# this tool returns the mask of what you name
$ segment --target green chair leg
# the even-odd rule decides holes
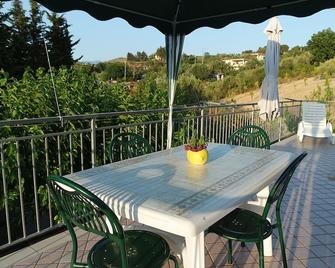
[[[263,241],[260,241],[256,243],[259,253],[259,268],[264,268],[264,254]]]
[[[175,268],[179,268],[179,264],[177,259],[174,255],[170,255],[169,259],[170,259],[174,262]]]
[[[72,239],[72,248],[71,261],[70,268],[84,268],[89,266],[85,263],[83,263],[77,262],[78,244],[75,232],[70,223],[67,223],[66,225]]]
[[[76,235],[72,227],[73,226],[67,226],[72,240],[72,246],[71,263],[71,268],[75,265],[77,261],[77,257],[78,247]],[[69,223],[68,225],[70,225]]]
[[[233,263],[232,250],[232,240],[228,240],[228,263],[231,264]]]
[[[288,267],[287,264],[286,254],[285,245],[283,234],[282,225],[281,220],[280,213],[279,209],[276,209],[276,215],[277,225],[279,237],[280,244],[282,255],[282,260],[284,268],[286,268]]]
[[[73,264],[74,265],[70,268],[88,268],[88,265],[83,263],[77,263]]]

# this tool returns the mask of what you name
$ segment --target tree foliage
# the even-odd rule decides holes
[[[148,60],[148,58],[147,54],[143,51],[141,52],[137,52],[137,56],[136,54],[138,60],[140,61],[144,61]]]
[[[199,64],[194,64],[191,68],[190,72],[197,78],[201,80],[206,80],[211,78],[212,77],[212,73],[208,67],[207,65],[198,63]]]
[[[155,55],[156,55],[162,59],[165,59],[166,57],[166,51],[165,47],[159,47],[156,51]]]
[[[124,74],[125,70],[125,65],[124,63],[116,62],[114,63],[110,63],[106,64],[106,66],[101,76],[101,79],[104,81],[115,80],[119,80],[124,78],[125,76]],[[129,70],[130,69],[126,67],[126,78],[130,76]]]
[[[48,43],[50,55],[55,66],[58,67],[62,65],[71,66],[76,62],[73,58],[73,52],[74,46],[80,41],[72,42],[72,36],[69,32],[69,26],[64,17],[53,14],[48,17],[51,21],[51,25],[47,27],[45,21],[45,13],[35,1],[30,0],[30,11],[27,17],[26,12],[23,8],[21,0],[14,0],[11,8],[8,12],[3,12],[3,4],[0,2],[0,67],[16,78],[20,78],[27,67],[35,70],[41,67],[48,67],[44,43],[44,39]]]
[[[281,44],[283,45],[280,45],[280,53],[283,54],[288,52],[289,50],[289,46],[285,44]]]
[[[328,60],[333,58],[335,55],[335,32],[329,28],[312,35],[311,39],[308,41],[307,46],[308,49],[311,53],[313,57],[313,62],[318,63],[324,62]]]
[[[74,60],[73,55],[73,47],[79,43],[79,40],[72,42],[72,36],[68,30],[69,26],[66,20],[62,15],[60,16],[55,13],[51,13],[53,14],[48,14],[48,18],[51,22],[51,26],[49,28],[46,36],[49,44],[49,53],[52,66],[59,67],[63,65],[68,67],[72,65],[80,59]]]
[[[43,20],[43,13],[36,1],[30,0],[31,9],[30,14],[29,32],[30,38],[30,47],[29,52],[31,59],[30,67],[35,70],[40,67],[47,67],[47,61],[45,48],[44,43],[44,39],[46,31],[46,26]]]
[[[30,65],[31,60],[29,44],[29,37],[28,19],[25,15],[25,12],[23,8],[20,0],[14,0],[13,5],[10,11],[10,16],[9,20],[11,27],[12,36],[9,48],[13,57],[10,64],[6,66],[11,74],[15,76],[20,76],[24,71],[26,67]]]
[[[10,64],[12,55],[11,55],[9,47],[10,47],[11,43],[11,32],[10,28],[7,23],[8,22],[9,14],[8,14],[1,12],[4,3],[0,2],[0,37],[1,35],[0,42],[0,69]]]

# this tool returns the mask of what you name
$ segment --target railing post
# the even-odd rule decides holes
[[[96,163],[96,121],[93,117],[93,119],[91,119],[91,127],[90,125],[91,131],[91,156],[92,168],[94,168]]]
[[[200,123],[201,121],[200,125],[201,123],[200,130],[201,136],[205,135],[203,133],[204,116],[204,110],[205,109],[201,108],[201,119]]]
[[[255,105],[252,105],[252,109],[251,120],[251,125],[254,125],[254,117]]]
[[[279,132],[278,141],[281,141],[282,133],[282,119],[284,115],[284,104],[282,101],[280,104],[280,110],[281,116],[279,116]]]
[[[279,119],[279,134],[278,141],[281,141],[281,137],[282,127],[282,116],[280,116]]]
[[[302,118],[302,101],[298,101],[300,102],[299,116],[299,118]]]
[[[1,165],[2,180],[3,184],[3,188],[4,194],[3,193],[4,198],[5,216],[6,220],[7,234],[8,243],[10,244],[12,241],[11,235],[11,231],[9,208],[8,202],[9,198],[8,197],[7,182],[5,172],[5,168],[4,151],[3,144],[1,141],[0,146]]]
[[[161,127],[161,150],[164,150],[164,113],[163,113],[161,118],[162,122]]]

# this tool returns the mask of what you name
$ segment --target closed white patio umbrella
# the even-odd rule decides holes
[[[279,64],[280,58],[280,35],[283,30],[277,17],[271,18],[269,23],[264,32],[268,35],[268,39],[265,57],[265,77],[262,83],[260,97],[258,104],[260,109],[260,118],[265,121],[266,120],[273,120],[279,116],[280,116],[279,104],[278,83]]]

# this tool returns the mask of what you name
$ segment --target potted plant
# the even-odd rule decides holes
[[[194,131],[191,138],[192,139],[189,139],[188,143],[184,145],[184,147],[187,152],[187,158],[190,163],[198,165],[203,165],[207,162],[208,158],[208,156],[207,145],[205,141],[204,136],[200,136],[199,140],[196,137]]]

